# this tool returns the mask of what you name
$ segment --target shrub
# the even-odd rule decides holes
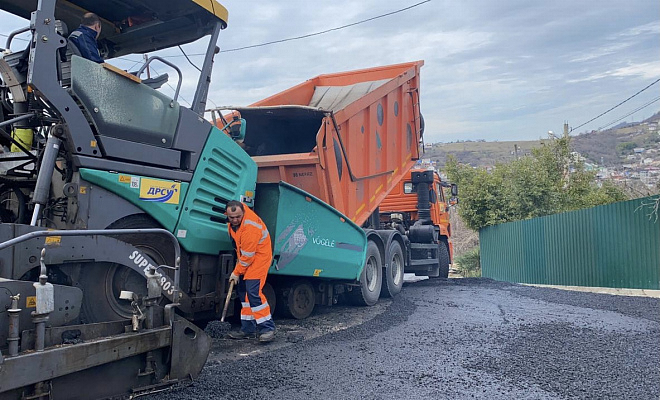
[[[456,258],[454,262],[454,268],[458,270],[460,274],[464,277],[481,277],[480,254],[479,246],[473,249],[468,251],[462,255]]]

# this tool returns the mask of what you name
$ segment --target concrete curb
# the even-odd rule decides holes
[[[615,288],[595,287],[569,286],[537,284],[533,284],[521,283],[522,285],[531,286],[555,288],[557,289],[596,293],[610,294],[615,295],[660,298],[660,290],[640,289]]]

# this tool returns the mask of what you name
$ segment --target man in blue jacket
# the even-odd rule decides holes
[[[78,49],[82,57],[98,63],[103,63],[104,61],[99,52],[97,41],[101,31],[101,22],[99,17],[93,13],[85,13],[82,18],[80,26],[70,34],[69,39]]]

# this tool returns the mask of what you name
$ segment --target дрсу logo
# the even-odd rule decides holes
[[[170,204],[179,204],[180,183],[168,181],[161,181],[142,177],[140,187],[140,199],[146,201],[158,202]]]

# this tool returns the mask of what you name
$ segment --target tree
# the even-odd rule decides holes
[[[622,154],[628,154],[636,147],[638,147],[637,143],[633,142],[625,142],[621,143],[618,143],[616,147],[619,153]]]
[[[445,169],[449,178],[461,188],[461,204],[459,213],[468,227],[475,230],[491,225],[518,220],[526,219],[625,200],[625,193],[607,181],[600,186],[595,184],[595,172],[586,171],[582,162],[571,156],[570,136],[545,142],[540,147],[533,149],[531,155],[506,163],[497,163],[491,172],[460,164],[452,156],[448,159]]]

